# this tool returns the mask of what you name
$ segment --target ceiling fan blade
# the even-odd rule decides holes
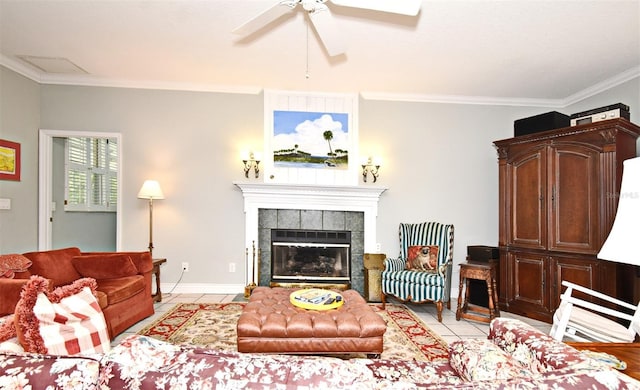
[[[329,0],[334,4],[340,6],[373,10],[413,16],[417,15],[421,6],[421,0]]]
[[[323,8],[318,8],[314,11],[308,14],[314,28],[329,56],[335,56],[344,53],[346,49],[343,42],[343,36],[341,35],[335,20],[326,6]]]
[[[232,33],[247,36],[257,31],[284,15],[293,11],[298,1],[280,1],[264,11],[233,30]]]

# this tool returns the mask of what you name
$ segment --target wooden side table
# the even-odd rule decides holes
[[[160,284],[160,268],[161,264],[166,263],[166,258],[160,258],[158,259],[153,259],[152,275],[155,275],[156,292],[152,296],[154,302],[162,302],[162,296]]]
[[[456,320],[460,320],[460,318],[465,318],[485,322],[489,322],[500,315],[497,304],[498,302],[496,266],[495,262],[484,263],[468,262],[460,265],[460,280],[458,300],[458,304],[456,314]],[[488,308],[470,304],[469,301],[469,280],[483,280],[486,282],[488,295]],[[464,301],[463,298],[463,289],[464,291]]]
[[[613,343],[591,342],[567,342],[565,343],[579,350],[588,350],[605,353],[612,355],[627,363],[627,368],[621,372],[640,381],[640,343]]]

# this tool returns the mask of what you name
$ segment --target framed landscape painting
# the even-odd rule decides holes
[[[274,183],[328,185],[358,185],[358,94],[311,93],[288,91],[277,91],[265,90],[264,135],[264,181]]]
[[[18,143],[0,139],[0,180],[9,180],[20,181],[20,164],[21,158],[20,153],[20,144]]]
[[[273,114],[273,135],[272,142],[274,167],[340,169],[347,169],[349,160],[349,137],[348,114],[342,113],[309,112],[303,111],[281,111],[275,110]]]

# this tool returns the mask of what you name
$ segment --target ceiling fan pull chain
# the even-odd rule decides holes
[[[307,18],[305,16],[306,28],[306,61],[305,78],[308,79],[310,78],[309,69],[309,22]]]

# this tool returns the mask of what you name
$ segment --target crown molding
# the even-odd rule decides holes
[[[632,79],[640,77],[640,66],[636,66],[612,77],[595,84],[565,98],[561,99],[539,99],[521,98],[474,96],[446,95],[394,94],[388,93],[366,92],[360,92],[363,99],[414,102],[443,103],[456,104],[500,105],[509,106],[547,107],[554,108],[564,108],[573,104],[619,85]]]
[[[40,84],[100,87],[124,88],[139,89],[162,90],[197,92],[214,92],[218,93],[251,94],[256,95],[262,92],[262,87],[254,86],[241,86],[225,85],[159,81],[145,80],[109,79],[90,76],[77,76],[69,77],[65,75],[44,75]]]
[[[465,104],[483,105],[563,108],[595,95],[640,76],[640,66],[636,66],[610,78],[597,83],[562,99],[547,99],[483,96],[441,95],[394,93],[367,91],[359,92],[362,99],[371,100],[429,103]],[[77,75],[45,74],[21,62],[4,55],[0,54],[0,64],[40,84],[124,88],[204,92],[234,93],[243,94],[258,94],[263,91],[263,87],[257,86],[242,86],[173,82],[146,80],[107,79],[93,76]]]
[[[93,76],[81,75],[51,74],[44,73],[22,62],[0,54],[0,65],[4,66],[40,84],[49,85],[59,85],[78,86],[146,89],[200,92],[238,93],[239,94],[252,94],[256,95],[262,92],[262,87],[254,86],[240,86],[174,82],[157,81],[147,80],[142,81],[136,80],[114,79],[101,78]]]
[[[449,95],[407,94],[401,94],[374,92],[361,92],[362,99],[373,100],[402,101],[407,102],[432,103],[464,104],[481,105],[514,106],[545,107],[554,107],[559,108],[563,107],[563,99],[546,99],[524,98],[501,97],[479,96]]]
[[[26,64],[22,62],[6,56],[0,53],[0,65],[4,66],[9,69],[40,84],[41,82],[41,72]]]
[[[564,106],[568,106],[607,90],[638,77],[640,77],[640,65],[639,65],[603,81],[567,97],[564,102]]]

